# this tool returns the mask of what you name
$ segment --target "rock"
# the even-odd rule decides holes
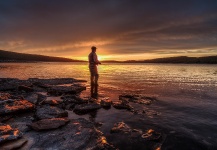
[[[23,134],[17,129],[10,128],[12,127],[9,125],[0,123],[0,143],[2,143],[8,141],[15,140],[21,137],[22,137]]]
[[[12,96],[8,93],[4,93],[0,92],[0,101],[6,100],[10,98]]]
[[[119,109],[124,109],[131,110],[134,108],[127,103],[119,102],[113,102],[112,104],[114,108]]]
[[[5,115],[0,117],[0,122],[3,122],[8,120],[12,118],[14,116],[10,115]]]
[[[154,141],[159,142],[160,141],[162,136],[161,133],[159,133],[153,130],[154,129],[151,129],[147,130],[147,132],[142,134],[142,138],[150,141]]]
[[[20,91],[24,91],[28,93],[29,92],[33,92],[34,91],[33,88],[27,86],[21,85],[19,86],[18,87],[19,92]]]
[[[38,94],[34,93],[31,93],[31,94],[25,97],[25,99],[34,104],[36,104],[38,101],[38,96],[39,98]]]
[[[0,115],[3,115],[17,112],[21,112],[25,111],[32,110],[34,109],[35,105],[26,100],[6,100],[2,102],[0,102]]]
[[[107,98],[105,98],[100,101],[100,105],[104,108],[110,108],[112,103],[112,101]]]
[[[39,133],[38,135],[37,142],[32,145],[30,149],[42,149],[40,148],[47,149],[56,149],[60,150],[73,149],[73,150],[88,149],[96,150],[103,149],[112,149],[112,145],[111,147],[107,142],[105,137],[103,137],[102,133],[97,130],[91,122],[86,120],[87,119],[80,118],[79,119],[75,119],[71,120],[70,121],[67,125],[63,126],[61,129],[59,128],[55,130],[50,130],[49,133],[43,132]]]
[[[65,106],[66,111],[67,110],[71,110],[69,111],[73,110],[76,105],[77,104],[71,103],[73,104],[69,104]]]
[[[27,143],[28,140],[25,138],[21,138],[17,140],[10,141],[1,145],[0,148],[2,150],[13,150],[21,148],[25,143]]]
[[[45,119],[58,118],[66,117],[68,116],[68,112],[64,110],[57,107],[44,105],[41,107],[37,108],[36,115],[37,118],[41,120],[41,119]]]
[[[118,122],[120,123],[115,123],[113,128],[112,128],[110,132],[112,133],[116,133],[121,132],[126,133],[131,131],[131,128],[123,122]]]
[[[54,129],[58,128],[64,125],[69,122],[69,119],[63,118],[54,118],[50,119],[43,119],[39,121],[35,122],[30,125],[30,127],[37,131],[43,130]]]
[[[58,101],[54,99],[47,99],[45,100],[44,100],[42,104],[56,105],[59,105],[61,102],[62,101]]]
[[[152,104],[153,101],[157,99],[154,97],[146,96],[142,95],[128,94],[121,94],[123,95],[119,95],[119,100],[124,101],[134,102],[135,103],[148,105]]]
[[[48,89],[48,93],[52,95],[59,96],[63,94],[77,94],[84,90],[86,90],[86,87],[82,86],[78,86],[78,85],[76,86],[52,86]]]
[[[76,105],[74,109],[74,112],[78,114],[83,114],[93,111],[100,109],[101,107],[99,104],[91,103],[87,104]]]
[[[47,79],[30,78],[29,77],[28,81],[34,83],[38,83],[46,85],[54,85],[67,84],[71,84],[75,82],[77,82],[80,80],[78,80],[71,78],[61,78]],[[81,81],[82,82],[87,82],[85,81]]]
[[[76,104],[83,104],[89,102],[87,100],[83,100],[83,99],[76,95],[67,95],[63,97],[64,103],[67,104],[75,103]]]

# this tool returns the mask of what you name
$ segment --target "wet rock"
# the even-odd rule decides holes
[[[112,104],[114,108],[119,109],[124,109],[131,110],[134,108],[128,104],[130,103],[118,102],[113,102]]]
[[[128,133],[132,130],[131,129],[128,125],[123,122],[118,122],[120,123],[115,123],[113,128],[112,128],[110,132],[113,133],[123,132],[124,133]]]
[[[23,134],[18,130],[16,129],[11,128],[11,126],[9,125],[0,123],[0,143],[2,143],[8,141],[15,140],[21,137],[22,137]]]
[[[76,105],[77,104],[71,103],[73,104],[69,104],[65,106],[65,109],[68,110],[72,111]]]
[[[25,143],[27,143],[28,140],[27,139],[22,137],[21,139],[20,137],[20,139],[7,142],[1,145],[0,148],[2,150],[13,150],[21,148]]]
[[[52,106],[44,105],[41,107],[37,108],[36,115],[37,118],[41,120],[41,119],[45,119],[58,118],[66,117],[68,116],[68,112],[60,108]]]
[[[112,101],[107,98],[105,98],[100,101],[100,105],[104,108],[110,108],[112,103]]]
[[[8,120],[12,118],[14,116],[10,115],[5,115],[0,117],[0,122],[3,122]]]
[[[98,104],[92,103],[88,103],[90,104],[86,104],[76,105],[74,109],[74,112],[78,114],[82,114],[97,110],[101,108],[102,107]]]
[[[10,98],[12,96],[8,93],[6,93],[0,92],[0,101],[6,100]]]
[[[43,104],[55,105],[59,105],[61,102],[62,101],[58,101],[54,99],[47,99],[43,101]]]
[[[86,87],[82,86],[52,86],[48,89],[48,93],[52,95],[59,96],[65,94],[77,94],[83,91],[84,90],[86,90]]]
[[[28,93],[31,92],[35,91],[33,89],[33,88],[23,85],[19,85],[21,86],[18,86],[18,90],[20,91],[24,91]]]
[[[38,101],[38,96],[39,98],[38,94],[34,93],[30,93],[32,94],[26,96],[25,99],[34,104],[36,104]]]
[[[162,136],[161,133],[159,133],[153,130],[154,129],[151,129],[147,130],[147,132],[142,134],[142,138],[150,141],[154,141],[159,142],[160,141]]]
[[[80,81],[72,78],[61,78],[47,79],[30,78],[27,80],[31,82],[38,83],[36,82],[46,85],[55,85],[66,84],[70,84],[75,82],[79,82]],[[87,81],[83,81],[83,80],[80,82],[85,82]]]
[[[41,105],[43,102],[43,100],[44,102],[47,98],[48,97],[42,94],[38,94],[37,104]]]
[[[142,95],[130,94],[123,94],[119,96],[119,100],[124,101],[134,102],[135,103],[148,105],[152,104],[153,101],[157,99],[154,97],[146,96]]]
[[[88,101],[83,99],[76,95],[67,95],[63,97],[62,97],[64,101],[65,104],[69,104],[73,103],[78,104],[83,104],[88,102]]]
[[[21,112],[25,111],[32,110],[34,109],[35,105],[30,102],[26,100],[7,100],[0,102],[0,115],[3,115],[17,112]]]
[[[102,133],[95,129],[93,123],[82,118],[78,118],[80,119],[76,119],[70,120],[70,122],[66,125],[61,128],[62,129],[59,128],[55,130],[51,130],[50,129],[49,134],[45,132],[41,132],[41,133],[37,135],[39,136],[37,142],[32,145],[31,148],[34,149],[39,149],[43,147],[43,149],[56,149],[60,150],[73,149],[96,149],[94,150],[101,149],[112,149],[112,145],[111,147],[106,141],[105,137],[103,137]]]
[[[69,122],[69,119],[63,118],[54,118],[50,119],[43,119],[39,121],[35,122],[30,125],[30,127],[37,131],[44,130],[55,129],[60,127],[64,125]]]

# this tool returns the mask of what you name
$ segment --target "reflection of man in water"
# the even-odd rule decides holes
[[[97,94],[98,80],[99,76],[97,66],[98,64],[102,64],[101,63],[98,59],[96,52],[96,49],[98,49],[94,46],[91,47],[92,52],[88,55],[89,64],[89,68],[91,76],[90,78],[91,84],[91,96],[93,93],[93,88],[95,88],[94,94]]]

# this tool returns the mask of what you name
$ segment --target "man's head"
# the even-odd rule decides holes
[[[91,47],[92,52],[96,52],[96,49],[98,49],[94,46]]]

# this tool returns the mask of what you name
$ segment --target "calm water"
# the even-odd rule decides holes
[[[99,96],[108,96],[114,101],[118,100],[118,95],[124,93],[136,93],[150,95],[157,97],[158,101],[148,107],[142,108],[140,109],[145,109],[151,112],[156,112],[160,115],[155,116],[149,115],[149,120],[155,124],[159,123],[164,128],[169,129],[172,133],[177,132],[183,132],[191,138],[212,148],[217,149],[217,65],[206,65],[172,64],[104,64],[99,67],[100,78],[99,81]],[[0,77],[7,78],[11,77],[12,78],[26,79],[31,78],[72,78],[88,80],[87,85],[89,89],[89,72],[87,63],[6,63],[0,63]],[[105,112],[101,109],[96,119],[103,122],[108,117],[114,115],[117,111],[112,108],[113,112]],[[129,116],[123,115],[119,117],[120,121],[128,119],[129,123]],[[114,122],[118,120],[118,118],[110,121],[112,127]],[[140,106],[135,106],[139,108]]]

